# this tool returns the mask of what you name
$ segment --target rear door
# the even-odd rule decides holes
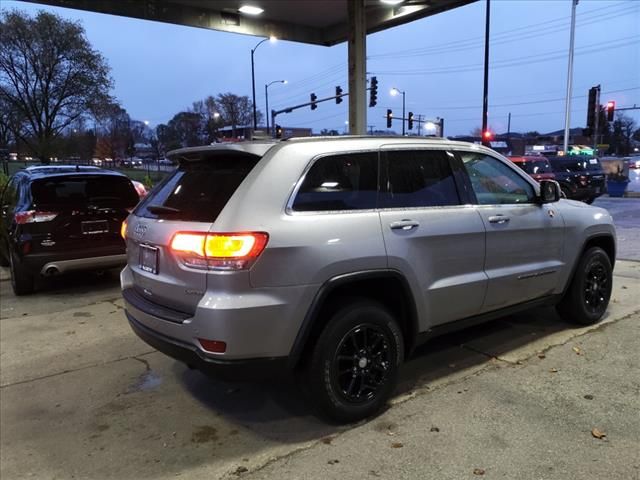
[[[68,254],[69,258],[106,255],[124,252],[124,245],[119,233],[122,223],[130,211],[137,204],[138,196],[130,180],[126,177],[119,175],[95,174],[79,174],[75,175],[55,175],[34,180],[31,185],[31,208],[37,217],[51,220],[26,224],[30,234],[34,235],[33,252],[59,252]]]
[[[536,203],[535,189],[520,173],[505,162],[480,152],[460,152],[471,186],[477,200],[477,209],[486,230],[486,240],[485,271],[488,277],[488,288],[482,311],[489,311],[535,299],[551,293],[559,282],[563,261],[564,222],[559,212],[555,211],[552,204],[542,205]]]
[[[442,150],[410,147],[400,150],[396,147],[381,149],[383,178],[381,198],[379,203],[383,235],[387,251],[389,267],[397,269],[411,277],[412,284],[418,286],[419,292],[413,292],[420,300],[421,316],[429,325],[422,325],[421,329],[478,314],[483,301],[487,282],[484,271],[485,235],[483,223],[472,205],[466,205],[467,193],[464,185],[459,179],[462,167],[452,153]]]
[[[145,198],[130,217],[127,233],[127,244],[128,264],[132,272],[136,291],[150,301],[173,309],[193,314],[207,287],[207,270],[186,267],[170,249],[171,242],[176,232],[208,232],[219,214],[240,184],[260,159],[257,155],[225,151],[192,154],[189,159],[183,159],[177,169],[172,173]]]

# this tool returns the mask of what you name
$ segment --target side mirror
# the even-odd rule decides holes
[[[551,203],[559,201],[561,197],[561,189],[557,181],[551,180],[540,180],[540,193],[539,202],[542,204]]]

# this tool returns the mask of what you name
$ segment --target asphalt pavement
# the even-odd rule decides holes
[[[47,279],[36,294],[19,298],[12,295],[6,269],[0,272],[0,479],[75,479],[328,478],[449,479],[480,478],[640,480],[640,302],[640,261],[617,261],[613,297],[604,322],[594,327],[576,328],[561,321],[552,309],[537,309],[430,341],[402,368],[400,385],[388,410],[373,420],[342,428],[319,421],[291,382],[243,384],[214,381],[149,348],[131,332],[123,316],[117,271],[102,275],[84,274]],[[597,199],[597,203],[611,210],[618,228],[620,257],[637,255],[638,241],[633,235],[640,227],[639,199]]]

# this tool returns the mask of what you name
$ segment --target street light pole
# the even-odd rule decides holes
[[[484,57],[484,74],[483,97],[482,124],[481,140],[483,145],[490,146],[489,140],[485,138],[488,126],[488,92],[489,70],[489,53],[490,31],[490,0],[486,0],[485,42]]]
[[[260,41],[251,51],[251,65],[252,87],[252,91],[253,113],[253,129],[256,130],[257,128],[257,110],[256,106],[255,85],[255,77],[254,58],[254,54],[258,47],[263,43],[268,40],[275,41],[275,37],[269,37],[271,38],[266,38]]]
[[[271,82],[267,84],[265,84],[265,93],[266,109],[266,113],[267,131],[270,135],[272,134],[269,122],[269,110],[268,91],[268,87],[275,83],[279,83],[286,84],[288,80],[277,80]]]
[[[566,102],[565,115],[565,124],[563,146],[563,151],[565,155],[567,155],[570,132],[570,121],[571,105],[572,85],[573,67],[574,47],[575,27],[576,7],[578,3],[578,0],[572,0],[572,12],[571,21],[570,40],[567,85]],[[599,117],[599,106],[596,113]]]

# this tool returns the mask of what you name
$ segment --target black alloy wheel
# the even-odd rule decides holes
[[[402,333],[394,316],[386,307],[375,301],[363,298],[340,298],[340,306],[334,309],[311,349],[308,360],[303,371],[304,385],[307,394],[322,416],[338,423],[349,423],[364,419],[380,412],[394,391],[396,386],[399,366],[404,358],[404,342]]]
[[[334,381],[336,389],[346,401],[357,404],[365,403],[375,398],[384,384],[391,364],[388,334],[377,325],[365,323],[357,326],[352,329],[344,336],[335,353],[331,369],[331,376]]]
[[[605,251],[599,247],[593,247],[586,250],[578,262],[573,278],[563,298],[556,308],[563,319],[581,325],[591,325],[597,323],[605,313],[611,296],[613,279],[611,261]]]

